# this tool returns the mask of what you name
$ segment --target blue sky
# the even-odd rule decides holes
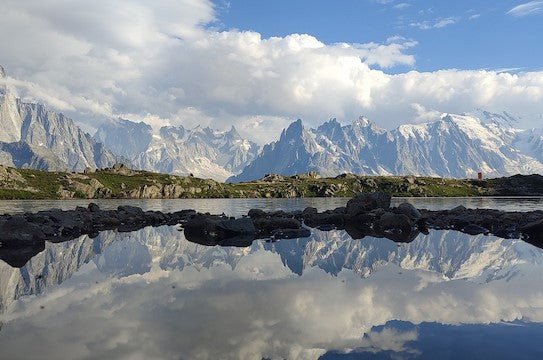
[[[256,1],[238,0],[216,1],[221,26],[227,29],[233,28],[257,31],[264,37],[283,36],[293,33],[308,33],[327,44],[341,42],[353,43],[384,42],[390,37],[400,36],[417,41],[418,45],[410,51],[416,58],[414,69],[425,71],[454,68],[461,69],[519,69],[523,71],[541,70],[543,66],[543,10],[543,1],[534,1],[531,7],[508,13],[513,7],[530,2],[509,0],[504,1],[476,0],[436,1],[410,0],[348,0],[334,1],[312,0],[260,0]],[[406,71],[405,65],[388,72]]]

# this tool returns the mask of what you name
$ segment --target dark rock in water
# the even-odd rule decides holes
[[[268,213],[260,209],[250,209],[247,215],[251,218],[263,218],[268,216]]]
[[[415,220],[420,219],[422,216],[421,212],[411,204],[409,203],[403,202],[405,203],[400,204],[395,210],[396,213],[403,214],[409,217],[410,219]]]
[[[5,220],[0,220],[0,241],[2,248],[23,247],[33,246],[35,244],[45,241],[46,237],[43,231],[39,225],[27,221],[25,217],[21,215],[15,215],[17,216],[12,216]]]
[[[117,210],[117,216],[121,223],[131,225],[143,222],[145,218],[144,212],[141,208],[130,206],[119,206]]]
[[[255,238],[256,231],[253,222],[250,218],[232,219],[228,219],[215,216],[210,216],[202,215],[190,220],[184,225],[184,230],[185,236],[188,241],[210,246],[214,245],[235,246],[249,246]]]
[[[345,214],[347,211],[346,207],[338,207],[331,211],[337,214]]]
[[[301,228],[297,229],[280,229],[272,231],[271,236],[272,238],[277,239],[285,239],[306,238],[310,236],[311,236],[311,230],[310,230],[306,228]]]
[[[98,212],[100,211],[100,207],[96,204],[94,203],[90,203],[88,206],[88,210],[91,212]]]
[[[271,217],[289,217],[290,215],[284,211],[282,210],[279,210],[271,212],[268,215]]]
[[[414,225],[407,215],[401,214],[397,214],[388,212],[383,214],[380,218],[376,223],[376,227],[381,231],[394,230],[399,230],[405,233],[410,233],[412,230]]]
[[[373,229],[369,226],[365,226],[361,225],[360,226],[356,226],[346,225],[345,230],[350,237],[354,239],[362,239],[368,236],[372,236],[374,233]]]
[[[119,206],[117,210],[119,213],[123,213],[127,214],[131,216],[139,216],[143,215],[144,211],[141,208],[132,206],[125,205],[123,206]]]
[[[256,229],[252,220],[244,217],[239,219],[221,220],[215,223],[215,229],[212,229],[212,231],[222,231],[226,233],[239,234],[256,234]]]
[[[458,206],[450,210],[451,213],[455,213],[462,212],[467,210],[467,208],[461,205],[459,206]]]
[[[520,230],[527,235],[532,238],[542,239],[543,241],[543,219],[536,221],[527,224],[523,226]]]
[[[287,214],[288,217],[299,218],[301,218],[303,213],[303,211],[301,210],[292,210],[294,211],[289,211]]]
[[[346,208],[346,213],[352,215],[377,209],[384,209],[386,210],[390,208],[391,200],[391,196],[387,194],[379,192],[374,193],[367,193],[358,195],[348,201]]]
[[[187,238],[192,237],[200,237],[229,238],[242,235],[254,235],[256,231],[253,221],[249,218],[233,219],[227,219],[215,216],[200,216],[188,221],[184,226],[185,234]]]
[[[345,222],[345,218],[344,215],[333,213],[320,213],[304,216],[304,223],[311,227],[316,227],[320,225],[332,225],[340,227],[344,226]]]
[[[314,215],[318,213],[318,210],[316,208],[312,207],[307,207],[302,211],[302,215],[304,218],[309,216]]]
[[[463,232],[470,235],[476,235],[485,234],[489,232],[489,230],[483,227],[473,224],[469,224],[463,228],[462,231]]]
[[[258,232],[258,235],[262,237],[270,236],[274,230],[281,229],[299,229],[302,227],[301,222],[293,218],[275,217],[271,217],[269,218],[260,218],[254,219],[254,225]]]
[[[368,213],[361,213],[354,216],[352,216],[346,217],[345,221],[346,227],[371,227],[375,221],[376,221],[381,217],[370,212]]]

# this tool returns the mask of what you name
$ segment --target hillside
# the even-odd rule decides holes
[[[485,181],[435,178],[430,177],[360,176],[345,174],[332,178],[321,178],[313,173],[285,177],[278,175],[268,175],[259,180],[243,183],[223,183],[212,180],[193,177],[185,177],[131,170],[121,165],[115,167],[84,173],[48,172],[31,169],[17,169],[0,166],[0,199],[87,199],[108,198],[135,199],[212,198],[282,198],[305,197],[331,197],[352,196],[360,192],[382,191],[395,196],[436,197],[467,196],[494,196],[543,195],[543,176],[537,175],[525,176],[521,175],[505,178],[491,179]]]

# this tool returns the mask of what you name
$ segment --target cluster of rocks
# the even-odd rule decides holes
[[[322,212],[310,207],[303,210],[288,212],[282,211],[268,212],[258,209],[251,209],[246,216],[237,219],[223,215],[202,214],[190,209],[172,213],[164,213],[157,211],[144,211],[138,207],[120,206],[115,210],[103,210],[93,203],[86,207],[79,207],[72,211],[52,210],[16,215],[0,215],[0,258],[14,266],[23,266],[27,260],[45,248],[45,241],[62,242],[87,234],[92,237],[104,230],[134,231],[149,226],[175,225],[180,224],[187,240],[205,245],[248,246],[256,239],[287,239],[311,236],[311,228],[327,231],[342,228],[356,240],[369,236],[390,239],[397,242],[411,242],[421,233],[427,233],[429,228],[438,229],[451,229],[472,235],[489,234],[505,238],[522,238],[536,246],[543,247],[543,211],[522,212],[508,212],[460,207],[450,210],[435,211],[419,210],[407,202],[391,208],[391,195],[377,192],[359,195],[349,200],[346,206]]]
[[[271,213],[267,213],[258,209],[251,209],[246,217],[236,219],[223,216],[200,214],[197,215],[183,225],[186,239],[200,244],[209,245],[238,246],[248,246],[256,239],[261,239],[265,238],[274,239],[287,239],[309,237],[311,233],[310,229],[306,227],[296,218],[294,213],[288,213],[281,211]]]
[[[424,210],[420,210],[428,226],[435,229],[447,229],[459,231],[472,235],[485,234],[491,234],[503,238],[521,238],[538,246],[543,248],[543,211],[517,212],[508,212],[491,209],[468,209],[463,206],[459,206],[451,210],[430,211]]]
[[[78,207],[74,210],[66,211],[55,209],[33,213],[29,213],[13,215],[0,215],[0,258],[15,266],[23,266],[29,258],[43,250],[45,246],[45,241],[56,242],[62,242],[71,240],[83,235],[94,237],[101,231],[114,229],[125,232],[134,231],[149,226],[174,225],[186,221],[197,213],[193,210],[185,210],[167,214],[157,211],[144,211],[140,208],[131,206],[120,206],[115,210],[101,210],[98,205],[92,203],[87,207]]]

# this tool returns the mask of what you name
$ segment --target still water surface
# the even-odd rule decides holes
[[[310,238],[274,242],[256,241],[249,247],[208,247],[189,242],[176,227],[158,227],[130,233],[104,232],[94,239],[86,236],[60,244],[46,243],[46,249],[18,270],[0,260],[0,359],[270,359],[485,359],[543,359],[543,250],[519,240],[509,240],[488,236],[472,236],[450,231],[434,231],[407,244],[397,244],[387,239],[367,238],[355,241],[344,231],[323,232],[315,230]],[[295,209],[311,206],[331,208],[345,204],[336,199],[306,199],[294,201],[250,200],[241,211],[237,200],[212,201],[208,211],[240,214],[252,207]],[[516,209],[519,204],[507,205],[501,200],[494,200],[505,209]],[[448,201],[446,207],[456,206]]]
[[[172,212],[187,209],[194,209],[199,212],[222,213],[232,216],[239,216],[245,214],[252,208],[259,208],[267,211],[278,210],[290,210],[303,209],[309,206],[315,207],[321,211],[343,206],[347,203],[348,198],[295,198],[293,199],[168,199],[164,200],[158,199],[141,199],[119,200],[113,199],[99,200],[0,200],[0,214],[10,213],[33,212],[55,208],[66,210],[70,210],[78,206],[86,206],[91,202],[97,203],[104,209],[114,209],[121,205],[127,205],[138,206],[145,210],[157,210],[165,212]],[[456,198],[394,198],[391,205],[397,205],[405,201],[409,202],[417,207],[431,210],[450,209],[460,205],[470,208],[486,208],[513,211],[520,211],[543,210],[543,197],[475,197],[465,198],[460,197]]]

